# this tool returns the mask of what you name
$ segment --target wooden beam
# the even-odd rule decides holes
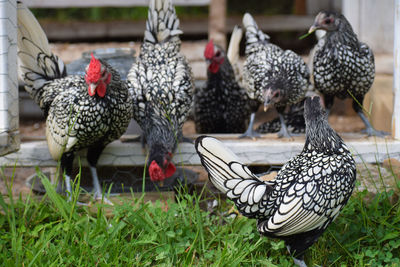
[[[31,8],[54,8],[85,7],[121,7],[144,6],[149,6],[149,0],[83,0],[85,1],[79,0],[30,0],[25,2],[26,5]],[[209,5],[210,0],[173,0],[173,4],[177,6],[202,6]]]
[[[209,8],[209,15],[208,19],[209,19],[208,27],[209,39],[212,39],[215,43],[219,45],[224,49],[226,49],[226,0],[211,0]]]
[[[268,134],[257,140],[244,140],[236,138],[239,135],[229,134],[224,135],[212,135],[223,141],[245,164],[252,165],[279,165],[284,163],[294,156],[300,153],[304,144],[304,137],[295,137],[293,142],[285,139],[279,139],[273,134]],[[395,158],[400,160],[400,141],[389,139],[367,137],[361,134],[342,134],[345,141],[354,155],[357,163],[375,163],[382,162],[388,158]],[[29,167],[33,166],[48,167],[56,166],[56,162],[51,157],[48,151],[46,140],[21,143],[21,148],[18,152],[10,154],[0,158],[0,166],[14,166]],[[142,166],[145,164],[146,156],[142,150],[141,142],[122,142],[118,140],[112,143],[106,147],[99,160],[98,166]],[[201,165],[193,144],[187,143],[180,143],[174,157],[173,161],[178,165]],[[80,152],[82,165],[87,165],[85,157],[85,151]],[[123,140],[131,140],[132,137],[123,137]],[[197,135],[191,137],[194,139]]]
[[[394,81],[393,85],[394,97],[394,109],[392,123],[392,134],[396,139],[400,139],[400,0],[396,0],[395,3],[394,33]]]
[[[299,15],[305,15],[307,12],[306,4],[306,0],[295,0],[294,3],[294,14]]]
[[[46,20],[41,20],[40,23],[50,41],[67,41],[109,38],[109,39],[122,38],[130,38],[142,36],[145,28],[145,20],[102,22],[86,22],[76,21],[58,22]],[[305,31],[313,24],[314,16],[279,15],[274,16],[255,16],[255,19],[261,29],[265,32]],[[199,18],[184,18],[180,20],[181,28],[185,35],[207,35],[209,19]],[[241,25],[242,16],[235,16],[226,18],[226,33],[230,33],[235,25]]]
[[[0,156],[14,151],[19,149],[19,133],[18,129],[19,125],[18,106],[18,91],[17,68],[17,17],[16,0],[2,0],[0,3],[0,83]]]

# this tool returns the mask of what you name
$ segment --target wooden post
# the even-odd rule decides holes
[[[214,43],[215,43],[226,49],[226,10],[227,0],[211,0],[209,8],[209,26],[208,24],[209,39],[213,39]]]
[[[17,69],[17,23],[16,0],[0,0],[0,83],[0,155],[4,155],[19,149],[19,135],[18,92]]]
[[[395,4],[394,33],[394,71],[393,75],[394,81],[393,87],[394,93],[394,110],[392,118],[392,134],[396,139],[400,139],[400,0],[395,0]]]

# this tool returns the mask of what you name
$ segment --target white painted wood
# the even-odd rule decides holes
[[[394,25],[395,25],[394,36],[394,81],[393,87],[394,93],[394,110],[392,118],[392,134],[396,139],[400,139],[400,0],[396,0],[394,8],[395,12]]]
[[[331,10],[340,11],[340,10],[342,6],[342,0],[306,0],[306,11],[308,15],[314,15],[318,14],[321,10]],[[350,0],[350,1],[354,1],[353,0]],[[345,0],[343,0],[343,1],[347,1]],[[354,0],[355,1],[357,1],[358,0]]]
[[[381,1],[371,0],[343,0],[343,4],[342,9],[345,16],[349,21],[360,40],[368,44],[375,53],[393,53],[394,29],[394,0],[385,0]]]
[[[360,17],[361,15],[359,11],[361,4],[361,0],[343,0],[342,3],[342,12],[347,19],[350,23],[355,33],[359,35],[360,33]]]
[[[227,146],[233,150],[245,164],[254,165],[282,164],[288,161],[292,157],[301,152],[304,144],[304,137],[296,137],[294,141],[290,141],[276,138],[276,135],[271,134],[255,141],[251,140],[241,140],[237,139],[237,135],[217,135],[216,137],[223,141]],[[354,155],[357,162],[374,163],[381,162],[388,158],[395,158],[400,160],[400,142],[392,139],[368,138],[360,134],[343,134],[346,143]],[[146,157],[139,142],[127,142],[115,141],[106,147],[99,160],[98,166],[144,166]],[[56,162],[52,160],[48,150],[46,141],[23,142],[20,151],[0,158],[0,166],[38,166],[43,167],[56,166]],[[193,144],[187,143],[180,143],[174,158],[174,162],[178,165],[201,165]],[[82,164],[87,165],[86,160],[82,157]],[[82,156],[86,153],[83,151],[78,154]]]
[[[144,6],[148,6],[150,0],[82,0],[28,0],[24,2],[28,7],[33,8],[57,8],[80,7],[91,7],[95,6],[100,7],[121,7]],[[211,0],[173,0],[174,5],[181,6],[204,6],[209,4]]]
[[[0,0],[0,156],[16,150],[19,148],[19,141],[18,126],[19,122],[18,113],[18,94],[17,71],[17,40],[16,7],[16,0]]]

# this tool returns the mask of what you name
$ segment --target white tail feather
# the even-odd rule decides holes
[[[266,34],[261,31],[253,18],[249,13],[245,13],[243,17],[243,24],[246,31],[246,44],[251,44],[255,43],[260,42],[266,43],[269,42],[270,37]]]
[[[195,146],[203,164],[206,168],[210,176],[211,181],[221,192],[226,193],[230,190],[224,183],[228,180],[237,178],[244,179],[258,179],[246,166],[242,164],[236,155],[220,141],[212,137],[202,136],[197,139]]]
[[[242,37],[243,31],[240,27],[236,25],[233,30],[232,33],[230,40],[229,45],[227,52],[227,57],[230,62],[232,65],[237,64],[239,57],[240,42]]]
[[[17,14],[18,26],[18,64],[20,77],[25,83],[27,92],[36,94],[34,91],[41,89],[45,83],[51,80],[65,76],[66,73],[64,63],[56,56],[52,54],[46,35],[36,19],[29,9],[20,2],[18,2]]]
[[[195,147],[200,157],[202,165],[204,166],[209,174],[209,178],[212,183],[217,189],[226,194],[228,198],[234,201],[239,210],[242,214],[251,218],[255,218],[266,211],[262,206],[262,201],[272,189],[269,184],[269,183],[262,181],[248,169],[248,167],[239,162],[238,158],[231,150],[224,146],[221,142],[214,138],[205,136],[202,136],[196,139]]]
[[[168,41],[175,37],[179,39],[179,35],[183,33],[179,28],[179,20],[176,14],[175,9],[172,4],[171,0],[150,0],[149,6],[148,17],[146,24],[146,29],[144,35],[144,41],[152,43],[160,43]]]

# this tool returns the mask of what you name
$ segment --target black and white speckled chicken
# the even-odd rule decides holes
[[[196,89],[194,97],[194,114],[196,129],[196,133],[243,133],[246,129],[249,113],[247,92],[243,88],[239,86],[238,82],[228,56],[220,46],[214,44],[212,40],[207,43],[204,54],[207,64],[207,79],[205,87]],[[233,42],[237,42],[235,46],[237,50],[241,39],[242,31],[235,28],[232,34],[230,45],[231,48]],[[238,54],[240,51],[231,51],[230,53]]]
[[[290,106],[288,111],[283,113],[283,118],[287,127],[288,131],[295,134],[301,134],[305,133],[304,107],[304,100]],[[276,118],[271,121],[266,122],[262,124],[257,127],[256,132],[264,134],[269,133],[278,133],[281,129],[281,123],[279,118]]]
[[[244,86],[248,92],[250,98],[258,101],[264,104],[265,109],[271,106],[275,107],[278,112],[282,127],[278,134],[279,137],[290,137],[289,133],[285,124],[282,114],[286,106],[294,104],[302,100],[310,85],[308,68],[302,58],[291,50],[283,50],[269,41],[269,36],[263,33],[258,27],[256,23],[250,14],[246,13],[243,18],[243,22],[246,32],[246,60],[243,69],[243,82]],[[244,136],[254,137],[253,126],[250,122],[249,127]]]
[[[179,140],[182,136],[182,127],[190,111],[193,100],[194,85],[191,70],[185,57],[179,53],[181,42],[179,36],[182,32],[179,28],[179,20],[176,15],[175,10],[170,0],[150,0],[148,15],[144,39],[140,54],[128,74],[128,80],[134,108],[134,117],[143,130],[143,136],[149,149],[148,166],[151,181],[161,181],[171,176],[175,173],[176,168],[171,161]]]
[[[328,124],[325,112],[321,105],[319,96],[305,99],[306,142],[301,153],[288,161],[281,169],[272,181],[262,181],[244,165],[240,161],[236,155],[215,138],[204,136],[199,137],[196,141],[195,146],[203,165],[209,174],[210,181],[233,202],[244,216],[257,219],[257,228],[262,235],[281,239],[285,241],[286,245],[296,264],[300,266],[307,266],[304,262],[304,253],[318,239],[328,226],[338,215],[350,197],[354,188],[356,179],[356,167],[353,157],[341,138]]]
[[[366,127],[365,132],[369,135],[383,136],[386,133],[378,131],[373,128],[364,114],[361,106],[365,95],[369,90],[373,83],[375,74],[374,56],[372,51],[366,44],[359,41],[350,24],[343,15],[333,12],[321,12],[316,16],[314,24],[310,28],[309,33],[318,29],[325,30],[326,34],[321,38],[315,48],[313,60],[313,73],[315,89],[323,94],[326,108],[328,109],[328,113],[333,104],[335,96],[342,99],[347,98],[353,98],[353,107],[364,123]]]
[[[46,119],[46,137],[51,156],[56,160],[61,160],[61,165],[65,173],[66,189],[71,200],[71,178],[74,155],[76,151],[87,148],[87,157],[92,175],[96,199],[102,198],[102,191],[98,179],[96,168],[97,162],[105,146],[122,135],[127,128],[132,116],[132,104],[129,97],[128,89],[121,80],[119,74],[105,62],[92,58],[87,68],[85,76],[68,75],[63,61],[51,52],[46,35],[33,15],[22,3],[18,2],[18,56],[19,72],[21,79],[25,84],[26,89],[44,112]]]

